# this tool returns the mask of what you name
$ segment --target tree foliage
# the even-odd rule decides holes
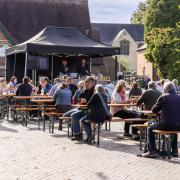
[[[180,0],[149,0],[148,8],[146,13],[145,24],[145,40],[147,44],[147,49],[145,55],[148,61],[152,62],[157,69],[160,77],[165,78],[173,79],[175,78],[180,80],[180,49],[179,51],[180,43],[180,29],[179,25],[180,17],[180,13],[179,4]]]
[[[130,20],[132,24],[144,24],[145,19],[145,15],[147,8],[147,3],[145,2],[140,2],[136,11],[135,10],[131,17],[131,20]]]

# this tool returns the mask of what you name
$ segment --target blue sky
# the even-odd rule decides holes
[[[139,2],[143,1],[144,2],[146,0],[89,0],[89,5],[91,21],[92,22],[101,23],[99,22],[114,23],[130,23],[130,19],[133,12],[137,9]]]

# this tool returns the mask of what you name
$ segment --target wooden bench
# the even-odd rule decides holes
[[[55,133],[54,132],[54,120],[57,116],[58,118],[60,117],[64,114],[62,113],[60,113],[52,111],[50,112],[46,112],[43,114],[49,117],[49,132]]]
[[[140,131],[140,150],[142,150],[142,134],[144,129],[146,129],[147,129],[148,125],[149,124],[144,123],[146,124],[132,124],[131,127],[134,127],[139,129]],[[145,144],[144,151],[146,149],[147,135],[147,131],[145,130]]]
[[[148,120],[149,119],[135,118],[124,119],[117,117],[112,117],[112,120],[110,121],[108,120],[104,122],[111,122],[109,123],[118,122],[126,122],[130,123],[139,122],[147,122]],[[90,123],[94,126],[94,135],[95,133],[96,128],[97,130],[97,145],[99,145],[100,141],[100,134],[101,124],[97,123],[98,124],[94,123]],[[110,132],[110,128],[109,126],[109,130]]]
[[[166,145],[167,147],[167,151],[168,159],[171,159],[171,145],[172,141],[171,139],[175,136],[173,135],[178,135],[176,134],[180,133],[180,131],[176,131],[160,130],[153,130],[153,132],[162,136],[162,140],[163,142],[162,146],[163,158],[165,158],[166,150]],[[160,138],[159,140],[159,152],[160,150]]]
[[[112,117],[112,120],[110,121],[106,120],[108,121],[105,121],[105,123],[109,123],[109,132],[111,128],[111,123],[118,122],[127,122],[133,124],[131,123],[138,122],[147,122],[148,120],[149,119],[137,118],[124,119],[117,117]]]
[[[27,127],[27,117],[28,119],[27,114],[28,112],[37,111],[41,110],[40,109],[40,107],[35,106],[37,107],[33,107],[27,106],[29,107],[19,107],[15,108],[15,111],[25,112],[25,114],[22,118],[22,124],[26,126],[24,127]],[[38,117],[38,128],[39,126],[40,120]]]

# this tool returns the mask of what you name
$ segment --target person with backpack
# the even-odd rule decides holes
[[[91,123],[91,122],[96,123],[103,124],[105,120],[109,119],[110,113],[109,109],[108,111],[107,100],[107,95],[105,89],[102,85],[98,84],[95,87],[95,92],[94,94],[87,104],[88,111],[87,115],[80,120],[87,136],[87,137],[85,140],[85,142],[90,143],[92,142],[94,138],[92,134]]]

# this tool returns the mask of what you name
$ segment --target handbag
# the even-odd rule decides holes
[[[108,119],[107,120],[111,121],[112,119],[112,114],[108,108],[107,105],[104,100],[101,94],[97,93],[98,94],[104,108],[106,115]]]

